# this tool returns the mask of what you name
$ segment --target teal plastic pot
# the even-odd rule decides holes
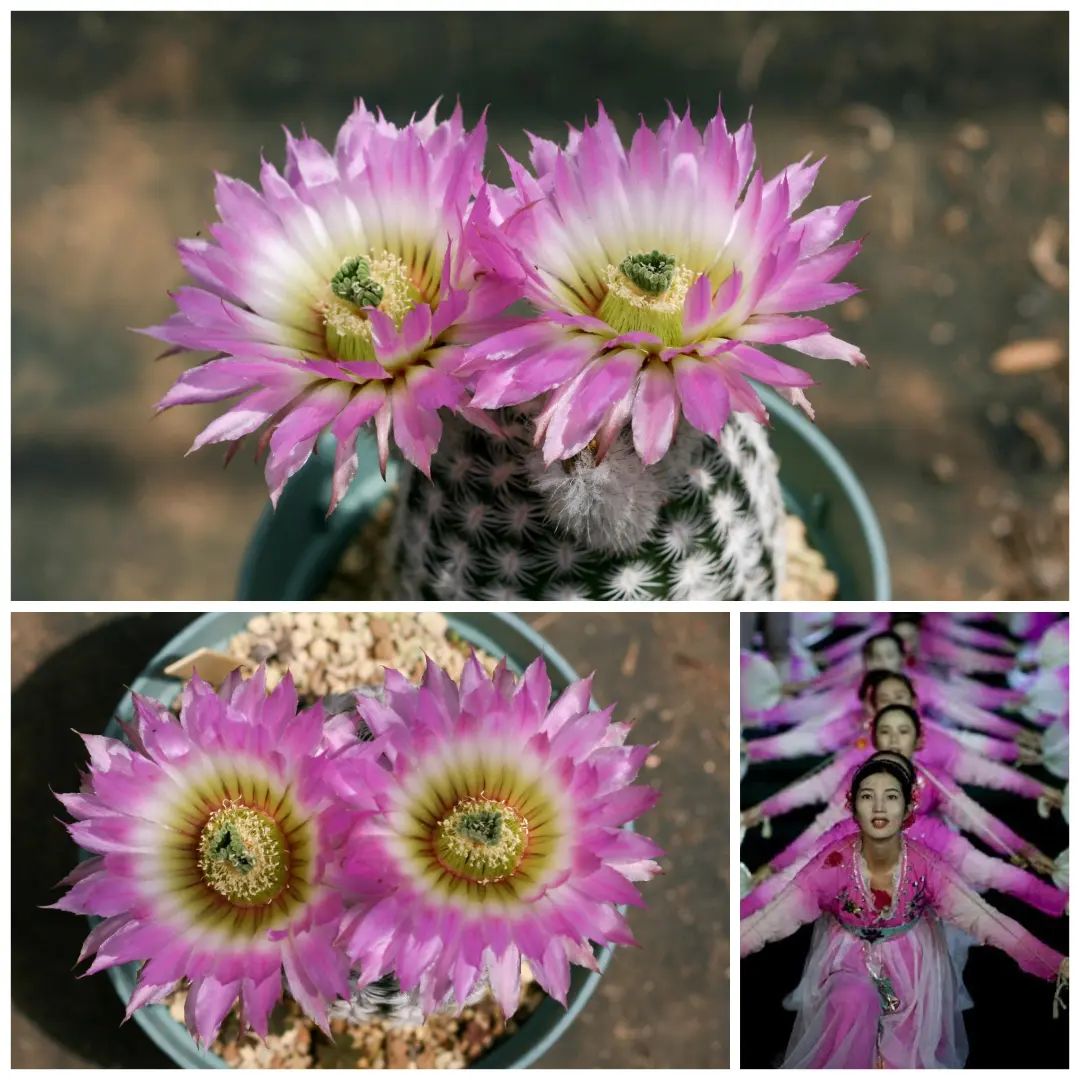
[[[599,972],[573,966],[566,1010],[547,996],[516,1032],[474,1063],[472,1068],[526,1068],[533,1064],[558,1040],[588,1002],[611,959],[613,948],[596,949]],[[484,612],[446,615],[451,627],[466,640],[494,656],[505,656],[509,667],[519,674],[536,656],[543,656],[556,694],[580,677],[570,664],[539,634],[513,614]],[[173,700],[181,683],[162,674],[167,666],[200,647],[221,648],[258,612],[229,612],[203,615],[170,641],[131,684],[132,691],[167,702]],[[200,1049],[182,1024],[173,1019],[165,1005],[149,1005],[135,1012],[134,1019],[166,1055],[183,1068],[229,1068],[220,1057],[206,1049]],[[138,967],[135,963],[111,968],[108,973],[121,1000],[126,1003],[135,987]],[[116,738],[123,737],[119,721],[134,721],[130,695],[125,695],[105,733]]]
[[[262,516],[243,560],[238,586],[240,601],[296,601],[313,599],[321,592],[349,543],[378,505],[394,491],[395,475],[392,468],[385,483],[379,476],[374,439],[363,434],[358,442],[360,461],[357,479],[333,516],[327,519],[334,456],[332,442],[324,443],[315,457],[287,484],[276,511],[268,508]],[[885,546],[877,518],[861,486],[835,447],[802,413],[769,391],[761,392],[772,417],[770,441],[780,460],[780,481],[788,509],[804,520],[810,542],[838,577],[838,600],[889,600],[890,578]]]

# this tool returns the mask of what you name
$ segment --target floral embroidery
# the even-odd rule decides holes
[[[823,865],[827,867],[836,867],[842,865],[843,861],[843,857],[840,852],[834,850],[825,858]]]
[[[921,917],[930,905],[930,899],[928,894],[927,883],[925,875],[920,875],[913,884],[913,890],[906,907],[906,921],[910,922]]]
[[[857,918],[861,918],[864,914],[863,909],[851,896],[846,886],[844,887],[837,896],[836,900],[839,907],[842,911]]]

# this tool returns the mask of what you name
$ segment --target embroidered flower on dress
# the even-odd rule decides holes
[[[838,851],[832,851],[823,862],[826,867],[836,867],[842,865],[843,861],[843,855]]]

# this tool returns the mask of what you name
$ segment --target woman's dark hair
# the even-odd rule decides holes
[[[913,700],[917,700],[918,694],[910,677],[903,673],[882,669],[876,669],[864,675],[864,680],[876,675],[872,688],[872,692],[875,698],[878,688],[886,682],[892,680],[900,681],[907,689]]]
[[[895,613],[890,616],[890,627],[894,627],[898,624],[903,623],[908,623],[917,627],[921,626],[923,619],[923,614],[919,613]]]
[[[860,682],[858,690],[858,698],[860,702],[864,702],[869,694],[874,693],[881,684],[891,678],[903,679],[908,685],[909,690],[914,697],[914,689],[909,679],[905,676],[887,669],[873,669],[864,673]]]
[[[884,774],[891,776],[900,786],[906,809],[912,806],[912,793],[915,780],[914,768],[908,760],[896,752],[884,751],[875,753],[856,770],[851,783],[849,794],[850,804],[854,816],[858,790],[863,781],[871,775]]]
[[[869,659],[874,645],[879,641],[884,640],[889,640],[895,643],[901,655],[906,655],[906,649],[902,640],[893,630],[888,630],[871,635],[864,643],[862,649],[862,657],[864,661]]]
[[[871,724],[872,735],[876,738],[878,723],[885,714],[894,711],[899,711],[909,718],[915,727],[916,737],[921,736],[922,732],[921,720],[916,710],[908,706],[900,704],[892,704],[884,707],[876,712]]]

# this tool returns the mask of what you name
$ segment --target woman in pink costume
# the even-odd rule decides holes
[[[936,852],[972,887],[980,891],[991,888],[1013,896],[1052,916],[1061,917],[1068,903],[1068,893],[1013,864],[983,853],[945,822],[973,835],[1003,857],[1032,863],[1048,873],[1054,863],[967,795],[960,787],[939,775],[920,755],[921,724],[917,712],[904,705],[886,705],[873,720],[873,742],[879,753],[893,753],[915,763],[913,798],[914,820],[907,835]],[[826,847],[856,831],[856,825],[835,795],[835,790],[847,791],[854,773],[866,757],[857,751],[857,760],[843,763],[849,768],[831,787],[826,808],[799,836],[753,876],[761,882],[741,901],[741,912],[744,918],[772,900],[796,872]],[[840,758],[818,776],[832,773]],[[776,811],[767,799],[763,805],[775,816]]]
[[[967,1040],[960,1012],[959,988],[940,922],[944,919],[980,941],[1004,950],[1027,972],[1048,981],[1068,977],[1065,958],[983,901],[933,852],[902,834],[911,812],[913,779],[911,770],[894,759],[872,759],[855,773],[849,793],[859,832],[832,845],[805,867],[771,903],[741,923],[741,953],[744,957],[794,932],[799,926],[818,919],[802,980],[794,995],[799,1011],[783,1064],[787,1068],[960,1068],[967,1058]]]

